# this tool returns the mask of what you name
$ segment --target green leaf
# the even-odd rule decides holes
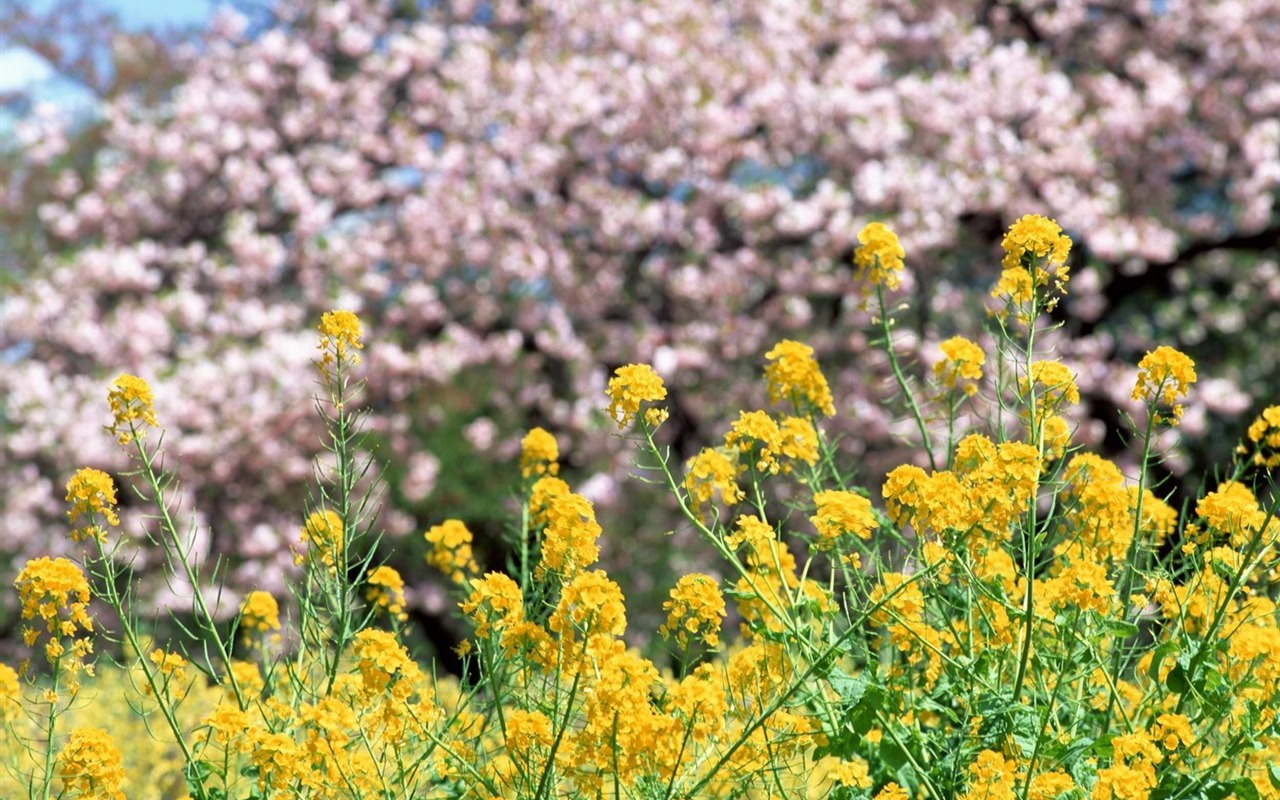
[[[897,772],[905,766],[909,765],[909,761],[907,752],[893,740],[887,738],[882,740],[880,748],[881,759],[890,770]]]
[[[832,689],[836,691],[843,702],[852,705],[857,705],[862,699],[870,683],[863,676],[851,676],[836,668],[828,679]]]
[[[1269,774],[1268,776],[1273,787],[1280,790],[1280,765],[1273,765],[1269,767]]]
[[[1259,800],[1260,796],[1256,786],[1249,778],[1238,778],[1232,785],[1235,794],[1239,800]]]
[[[1178,650],[1177,642],[1166,642],[1158,647],[1153,651],[1151,663],[1147,671],[1147,676],[1154,681],[1158,681],[1162,664],[1166,657]]]

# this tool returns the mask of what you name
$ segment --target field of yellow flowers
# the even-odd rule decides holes
[[[303,574],[287,599],[251,592],[230,624],[197,591],[192,625],[171,641],[156,641],[134,593],[129,539],[119,531],[118,488],[108,474],[84,467],[66,484],[70,533],[82,557],[30,560],[16,579],[30,660],[0,669],[0,798],[251,800],[255,798],[764,798],[1204,800],[1280,798],[1280,614],[1276,613],[1280,405],[1269,408],[1243,433],[1234,460],[1191,507],[1172,508],[1148,474],[1161,432],[1178,425],[1196,369],[1186,354],[1161,346],[1141,360],[1132,394],[1144,410],[1127,431],[1140,458],[1136,475],[1074,445],[1069,408],[1080,400],[1072,370],[1042,351],[1048,311],[1067,293],[1070,241],[1050,219],[1026,215],[1006,232],[1002,271],[991,293],[994,351],[956,336],[921,385],[894,352],[894,298],[906,256],[894,233],[874,222],[859,234],[858,277],[922,450],[918,462],[893,468],[876,498],[852,483],[822,425],[839,407],[809,346],[785,339],[763,355],[771,409],[743,410],[721,440],[680,465],[659,442],[668,389],[647,364],[621,366],[607,387],[607,415],[634,443],[641,477],[666,485],[686,522],[718,551],[724,575],[673,575],[660,634],[674,657],[663,667],[626,646],[627,607],[621,588],[596,566],[601,531],[591,503],[560,478],[555,435],[538,427],[527,434],[519,467],[523,511],[513,529],[514,562],[504,572],[480,567],[464,520],[445,520],[426,533],[430,564],[447,575],[472,634],[460,648],[465,678],[442,678],[404,646],[404,580],[374,557],[373,501],[362,480],[377,467],[361,458],[360,319],[346,311],[323,315],[317,361],[329,452],[301,527],[296,557]],[[111,432],[135,459],[130,488],[153,507],[149,536],[175,583],[199,587],[209,581],[175,512],[150,385],[126,374],[110,385]],[[98,642],[126,655],[115,665],[94,662]],[[112,610],[112,630],[94,623],[92,604]]]

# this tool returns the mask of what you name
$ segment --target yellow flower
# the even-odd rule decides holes
[[[608,384],[607,391],[610,402],[607,410],[608,416],[617,423],[620,429],[626,429],[636,417],[643,403],[654,403],[667,398],[667,391],[661,379],[651,366],[643,364],[629,364],[618,368]],[[664,409],[650,408],[646,414],[646,422],[652,425],[660,424],[665,417]]]
[[[91,537],[101,543],[105,540],[105,531],[96,524],[97,515],[101,514],[109,525],[120,525],[119,518],[116,512],[117,503],[116,488],[110,476],[96,469],[82,468],[68,481],[66,499],[72,506],[67,513],[73,526],[82,517],[87,517],[90,524],[84,527],[72,529],[72,541],[79,542]]]
[[[528,711],[517,709],[506,714],[505,734],[507,747],[516,757],[528,758],[532,756],[535,748],[544,751],[549,749],[553,743],[553,732],[551,720],[540,711]]]
[[[522,450],[520,463],[523,477],[527,478],[558,474],[559,470],[558,460],[559,454],[557,443],[553,435],[541,427],[535,427],[526,434],[521,443]]]
[[[716,580],[706,575],[695,573],[682,576],[670,592],[670,599],[664,602],[663,607],[668,613],[667,621],[658,629],[663,638],[672,639],[682,648],[688,648],[691,640],[695,638],[703,640],[709,647],[717,647],[719,643],[719,631],[726,612],[725,600]]]
[[[1059,459],[1064,455],[1071,442],[1072,431],[1068,422],[1065,418],[1057,414],[1050,414],[1041,418],[1042,428],[1042,440],[1045,459],[1051,461]]]
[[[73,638],[72,661],[68,666],[73,673],[78,670],[84,656],[93,650],[86,639],[76,640],[77,631],[92,632],[92,622],[87,613],[90,590],[84,574],[74,562],[64,558],[52,559],[41,557],[27,562],[15,581],[20,600],[22,618],[30,620],[38,618],[44,621],[51,640],[46,650],[51,661],[55,661],[66,652],[60,644],[61,637]],[[28,628],[23,637],[28,646],[34,645],[40,636],[37,630]]]
[[[73,730],[67,743],[57,757],[59,774],[63,782],[64,792],[72,792],[80,800],[124,800],[125,795],[121,789],[125,778],[122,753],[107,732],[99,728],[80,727]]]
[[[268,792],[267,796],[275,797],[285,794],[305,763],[302,750],[290,735],[282,732],[273,733],[260,729],[252,729],[249,733],[249,750],[252,763],[257,768],[259,789]]]
[[[406,621],[409,615],[404,611],[405,605],[404,582],[400,574],[390,566],[382,565],[372,571],[367,580],[370,586],[366,596],[370,603],[376,608],[387,611],[391,616],[400,621]]]
[[[833,401],[829,386],[813,354],[813,347],[790,340],[783,340],[764,355],[770,363],[764,370],[771,402],[777,403],[787,398],[799,406],[805,403],[829,416],[835,413]]]
[[[479,567],[474,559],[472,549],[473,535],[462,521],[451,519],[429,529],[424,535],[425,540],[433,547],[426,557],[427,563],[439,570],[455,583],[463,583],[468,577],[479,573]]]
[[[181,655],[175,652],[167,652],[163,649],[157,648],[150,654],[149,659],[155,666],[159,674],[159,682],[163,692],[171,692],[177,696],[184,695],[187,689],[186,685],[188,661]],[[177,687],[171,690],[171,686]]]
[[[120,444],[127,444],[136,437],[140,439],[145,435],[146,428],[158,425],[154,411],[154,399],[152,389],[146,381],[134,375],[123,374],[116,379],[108,393],[108,400],[113,416],[113,423],[108,429],[112,434],[116,435]]]
[[[986,800],[986,798],[1016,797],[1017,784],[1020,778],[1020,772],[1017,760],[1006,758],[1000,753],[988,749],[978,754],[977,758],[969,767],[970,781],[964,793],[960,796],[962,800]]]
[[[240,623],[246,630],[246,634],[253,632],[266,632],[279,630],[281,626],[277,601],[270,593],[259,590],[255,590],[248,593],[242,602],[240,610],[241,616]]]
[[[1066,284],[1069,279],[1069,269],[1066,265],[1072,243],[1053,220],[1037,215],[1023,215],[1011,225],[1002,242],[1005,255],[1002,261],[1003,272],[999,281],[991,293],[992,297],[1003,300],[1005,307],[1001,313],[1013,311],[1016,319],[1026,325],[1042,306],[1050,311],[1066,292]]]
[[[1196,506],[1196,513],[1213,529],[1229,536],[1233,546],[1244,547],[1268,519],[1268,515],[1261,507],[1252,491],[1245,485],[1235,481],[1227,481],[1199,500]]]
[[[1028,792],[1028,800],[1053,800],[1063,794],[1075,788],[1075,782],[1068,773],[1061,771],[1053,771],[1037,774],[1031,781]]]
[[[754,515],[744,515],[739,517],[736,522],[736,532],[725,536],[725,542],[728,547],[735,550],[746,543],[751,551],[755,551],[776,538],[775,530],[766,522]]]
[[[870,501],[866,498],[853,492],[831,490],[818,492],[814,496],[816,514],[810,517],[818,533],[817,549],[827,551],[833,549],[838,538],[846,534],[852,534],[864,540],[869,540],[872,533],[878,526]]]
[[[1030,366],[1029,381],[1026,377],[1020,382],[1023,394],[1028,395],[1037,388],[1036,399],[1037,417],[1043,417],[1059,410],[1066,404],[1074,405],[1080,403],[1080,396],[1074,374],[1067,366],[1055,360],[1033,362]]]
[[[378,697],[388,694],[398,700],[407,699],[415,690],[415,686],[421,676],[421,670],[392,632],[365,628],[356,635],[352,648],[362,680],[362,687],[366,697]]]
[[[1038,215],[1024,215],[1014,222],[1008,230],[1001,244],[1005,252],[1001,267],[1008,269],[1044,264],[1054,266],[1066,264],[1073,242],[1062,233],[1062,229],[1054,220]]]
[[[342,310],[335,310],[323,313],[319,327],[320,337],[318,349],[324,351],[317,366],[327,375],[331,365],[338,364],[357,365],[361,362],[359,355],[350,351],[363,349],[362,337],[363,331],[359,318],[353,312]]]
[[[869,789],[873,784],[870,776],[867,762],[855,756],[849,761],[841,761],[830,770],[829,776],[837,785],[860,789]]]
[[[1165,713],[1157,717],[1156,724],[1151,726],[1150,733],[1151,738],[1159,741],[1167,751],[1174,751],[1180,746],[1190,746],[1196,738],[1189,719],[1185,715],[1179,714]]]
[[[517,625],[524,621],[523,599],[519,585],[508,576],[502,573],[492,572],[472,582],[472,590],[468,599],[458,604],[462,611],[473,624],[477,638],[486,638],[493,632]]]
[[[904,260],[905,252],[896,234],[882,223],[874,222],[866,225],[857,236],[860,246],[855,249],[854,262],[857,268],[856,280],[865,281],[873,286],[881,286],[894,291],[900,286],[901,274],[904,268]]]
[[[976,382],[982,380],[985,354],[977,344],[961,336],[956,336],[942,342],[939,346],[945,358],[934,364],[934,372],[941,384],[950,390],[960,386],[966,395],[973,396],[977,390]]]
[[[4,723],[17,718],[20,712],[21,695],[19,677],[16,671],[6,664],[0,662],[0,726]]]
[[[892,782],[887,784],[874,796],[874,800],[910,800],[911,796],[909,792],[897,783]]]
[[[598,540],[603,532],[596,519],[593,504],[583,496],[569,491],[567,485],[557,486],[551,483],[555,478],[544,478],[535,484],[531,499],[531,506],[538,502],[533,511],[534,523],[543,525],[540,560],[535,570],[535,576],[540,579],[549,571],[568,579],[597,561],[599,556]],[[557,491],[541,491],[545,481]]]
[[[585,640],[597,635],[620,636],[624,633],[626,625],[625,604],[621,588],[601,570],[580,573],[563,588],[560,599],[548,622],[548,629],[561,635],[563,641],[569,642],[575,640],[575,633],[581,633]]]
[[[1247,429],[1247,438],[1256,445],[1253,460],[1254,465],[1270,469],[1280,466],[1280,405],[1265,408]]]
[[[337,512],[331,509],[316,511],[309,516],[301,530],[301,541],[309,544],[317,550],[320,560],[331,570],[335,569],[344,552],[345,546],[344,526],[341,518]]]
[[[1133,399],[1147,402],[1153,406],[1153,421],[1164,421],[1171,425],[1178,425],[1184,411],[1178,401],[1187,396],[1190,387],[1197,379],[1193,360],[1178,350],[1167,346],[1160,346],[1147,353],[1139,363],[1139,371],[1132,395]],[[1159,404],[1169,406],[1170,410],[1166,417],[1154,413],[1154,406]]]
[[[687,463],[684,485],[695,507],[709,504],[715,493],[719,492],[724,502],[730,506],[743,499],[744,495],[737,483],[738,468],[735,451],[733,459],[718,448],[704,448]]]

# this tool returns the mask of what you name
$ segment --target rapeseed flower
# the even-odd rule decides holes
[[[341,518],[337,512],[331,509],[324,509],[311,513],[301,530],[301,541],[313,547],[321,560],[331,571],[335,570],[345,551],[345,539],[344,526]]]
[[[535,427],[528,432],[521,442],[522,449],[520,463],[523,478],[539,477],[546,475],[557,475],[559,471],[559,453],[556,439],[551,433],[540,427]]]
[[[255,632],[260,633],[266,633],[279,630],[281,626],[279,615],[279,607],[277,601],[270,593],[259,590],[248,592],[241,604],[240,611],[240,624],[245,630],[247,635]]]
[[[944,358],[933,365],[934,373],[941,384],[948,389],[961,388],[966,395],[972,397],[977,391],[977,382],[982,379],[985,354],[977,344],[966,338],[955,335],[939,344]]]
[[[1153,408],[1153,420],[1157,422],[1163,421],[1176,426],[1181,420],[1183,409],[1178,401],[1186,397],[1191,386],[1197,379],[1193,360],[1182,352],[1167,346],[1161,346],[1147,353],[1139,363],[1139,370],[1131,398],[1149,403]],[[1154,414],[1154,408],[1157,404],[1170,407],[1167,415]]]
[[[154,396],[150,386],[144,379],[128,374],[122,374],[113,383],[108,395],[108,400],[113,416],[113,423],[107,429],[117,437],[120,444],[127,444],[136,437],[140,439],[144,436],[147,428],[158,425],[154,410]]]
[[[69,480],[66,489],[66,501],[72,505],[67,513],[73,526],[84,516],[90,524],[72,530],[71,537],[76,543],[91,538],[101,543],[105,541],[106,532],[95,522],[100,514],[109,525],[119,525],[120,521],[116,510],[118,502],[114,483],[108,474],[92,468],[82,468]]]
[[[813,496],[817,512],[809,518],[817,530],[818,538],[815,547],[820,550],[828,551],[834,548],[839,537],[850,533],[864,540],[869,540],[872,533],[878,526],[870,501],[866,498],[854,492],[831,490],[818,492]]]
[[[611,399],[606,413],[618,424],[619,429],[626,429],[637,416],[643,404],[659,402],[667,397],[667,391],[661,379],[651,366],[643,364],[629,364],[618,368],[608,384],[607,396]],[[645,412],[645,421],[652,426],[656,426],[666,419],[666,409],[651,407]]]
[[[718,647],[720,627],[726,613],[725,599],[715,578],[702,574],[694,573],[682,576],[670,592],[670,597],[662,606],[668,613],[667,619],[659,629],[659,633],[665,638],[674,639],[679,647],[686,650],[693,639],[700,639],[710,647]]]
[[[405,606],[404,580],[397,570],[389,566],[383,565],[374,569],[366,579],[369,586],[366,596],[367,600],[376,608],[386,612],[397,621],[404,621],[408,619]]]
[[[737,452],[730,450],[732,457],[719,448],[704,448],[686,463],[684,486],[694,506],[703,506],[710,503],[717,492],[726,505],[732,505],[741,501],[744,495],[737,482],[738,469],[737,460]]]
[[[424,535],[425,540],[431,545],[431,550],[426,557],[427,563],[439,570],[455,583],[462,583],[469,577],[479,573],[479,567],[474,559],[472,547],[473,535],[462,521],[451,519],[429,529]]]
[[[829,416],[836,412],[828,383],[813,355],[813,347],[791,340],[783,340],[764,355],[770,363],[764,369],[771,403],[788,399],[800,406],[805,404]]]
[[[81,727],[73,730],[69,739],[57,758],[59,776],[63,779],[63,792],[72,792],[80,800],[124,800],[125,796],[122,789],[125,778],[122,753],[107,732],[99,728]]]
[[[872,222],[863,227],[857,236],[860,246],[855,249],[854,262],[857,268],[856,280],[891,290],[899,289],[904,263],[905,252],[896,234],[881,222]]]
[[[353,351],[363,349],[363,330],[359,319],[353,312],[342,310],[335,310],[323,313],[319,328],[320,336],[318,347],[323,353],[318,363],[320,370],[327,376],[331,366],[343,363],[354,366],[360,363],[360,356]]]

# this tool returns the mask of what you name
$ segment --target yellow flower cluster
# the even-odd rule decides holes
[[[1074,405],[1080,403],[1080,396],[1073,372],[1059,361],[1054,360],[1034,361],[1029,367],[1029,375],[1021,381],[1021,390],[1025,396],[1035,392],[1037,417],[1042,417],[1058,412],[1066,405]]]
[[[472,547],[473,535],[462,521],[451,519],[429,529],[423,536],[431,548],[426,557],[427,563],[447,576],[455,583],[463,583],[466,579],[479,573],[479,567],[474,558]]]
[[[834,403],[828,383],[813,355],[813,347],[791,340],[783,340],[767,353],[765,357],[770,362],[764,370],[771,402],[778,403],[785,399],[789,400],[799,408],[810,407],[829,416],[835,413]]]
[[[1138,374],[1132,394],[1133,399],[1145,402],[1152,406],[1153,421],[1177,425],[1181,420],[1183,409],[1179,401],[1187,396],[1191,385],[1196,382],[1197,377],[1192,359],[1174,348],[1161,346],[1146,354],[1138,364]],[[1161,404],[1170,408],[1167,415],[1156,414],[1154,407]]]
[[[522,477],[527,478],[537,478],[546,475],[556,476],[559,471],[559,451],[555,438],[551,433],[540,427],[535,427],[528,432],[521,442],[521,457],[520,462]]]
[[[370,697],[387,695],[403,701],[416,691],[416,684],[421,678],[421,670],[392,632],[370,629],[357,633],[352,649],[361,678],[363,692]]]
[[[667,391],[661,379],[651,366],[643,364],[629,364],[618,368],[608,383],[607,392],[610,401],[607,411],[608,416],[617,423],[620,429],[625,430],[638,415],[642,404],[659,402],[667,397]],[[646,409],[645,420],[649,426],[657,426],[666,419],[667,410],[656,407]]]
[[[765,547],[767,543],[776,539],[776,534],[772,526],[767,522],[754,515],[743,515],[737,519],[734,533],[728,534],[725,538],[726,544],[731,550],[735,550],[745,544],[753,552]]]
[[[1063,233],[1061,227],[1053,220],[1040,215],[1023,215],[1012,224],[1001,243],[1005,253],[1001,266],[1005,269],[1024,268],[1035,265],[1064,266],[1072,248],[1072,240]]]
[[[87,518],[87,525],[72,529],[71,536],[76,543],[91,538],[100,543],[105,541],[106,532],[96,523],[99,515],[110,525],[120,525],[116,510],[117,504],[116,488],[110,476],[96,469],[82,468],[69,480],[66,489],[66,501],[72,505],[67,513],[73,526],[83,517]]]
[[[943,386],[949,389],[961,388],[968,397],[977,393],[977,382],[981,380],[986,357],[981,347],[969,339],[955,335],[939,344],[944,358],[936,363],[933,368],[936,377]]]
[[[323,352],[317,366],[327,375],[331,366],[359,365],[360,361],[359,355],[353,351],[363,349],[363,329],[359,319],[353,312],[342,310],[333,310],[323,314],[319,325],[320,339],[317,348]]]
[[[124,800],[125,796],[121,790],[125,777],[122,754],[112,738],[106,731],[99,728],[84,727],[73,730],[68,741],[58,756],[58,768],[65,792],[73,793],[80,800]]]
[[[717,492],[725,504],[733,505],[741,501],[744,495],[737,482],[738,471],[737,452],[730,449],[728,456],[723,450],[714,448],[704,448],[687,463],[685,472],[684,487],[695,507],[707,506]]]
[[[1012,313],[1017,321],[1027,325],[1042,309],[1052,310],[1062,296],[1066,295],[1066,285],[1069,279],[1069,269],[1066,264],[1072,245],[1070,238],[1064,235],[1055,221],[1039,215],[1023,215],[1011,225],[1002,242],[1005,255],[1002,261],[1002,275],[990,295],[1004,302],[1001,314]]]
[[[161,691],[176,698],[184,697],[187,692],[187,668],[190,664],[181,654],[174,652],[168,652],[160,648],[156,648],[151,652],[149,659],[156,669],[156,673]],[[148,692],[152,688],[148,685]]]
[[[404,621],[408,619],[405,606],[404,580],[397,570],[387,565],[381,565],[370,572],[367,582],[369,586],[366,597],[373,607],[385,612],[398,621]]]
[[[984,800],[1017,796],[1018,785],[1022,777],[1022,771],[1018,761],[991,750],[981,751],[969,768],[970,781],[959,800]]]
[[[1237,481],[1228,481],[1199,500],[1196,506],[1196,514],[1204,521],[1208,528],[1225,536],[1232,547],[1242,549],[1267,525],[1267,540],[1274,540],[1280,532],[1280,521],[1263,510],[1254,494],[1248,487]]]
[[[92,666],[86,667],[83,662],[85,657],[92,653],[92,644],[88,639],[77,634],[92,632],[94,624],[88,614],[90,588],[83,572],[74,562],[64,558],[51,559],[42,556],[27,562],[15,580],[21,605],[21,617],[26,620],[43,620],[50,638],[44,646],[49,663],[63,663],[64,655],[71,654],[65,665],[73,677],[82,669],[92,675]],[[40,638],[40,630],[26,626],[23,633],[26,646],[33,646]],[[64,637],[73,640],[69,651],[62,645]]]
[[[253,632],[264,633],[279,630],[281,626],[278,603],[270,593],[259,590],[248,592],[241,604],[240,611],[240,625],[246,629],[246,633]]]
[[[143,437],[148,427],[153,427],[158,424],[154,411],[154,398],[151,386],[144,380],[131,374],[123,374],[114,381],[108,395],[108,400],[113,416],[113,423],[108,429],[122,445]]]
[[[680,648],[687,649],[693,639],[700,639],[712,648],[719,646],[719,635],[721,624],[726,614],[725,600],[716,580],[704,574],[692,573],[683,576],[672,589],[668,600],[664,602],[663,609],[668,612],[667,620],[659,629],[659,634],[668,639],[674,638]]]
[[[1254,451],[1252,455],[1252,464],[1268,469],[1280,467],[1280,405],[1266,407],[1247,429],[1247,437],[1254,445]],[[1242,453],[1249,452],[1241,448]]]
[[[835,548],[838,538],[844,535],[852,534],[864,540],[870,539],[872,533],[878,526],[870,501],[861,495],[847,491],[830,490],[818,492],[813,496],[817,513],[810,518],[818,533],[818,539],[814,546],[820,551],[829,551]]]
[[[626,626],[625,604],[621,589],[600,570],[580,573],[563,588],[560,599],[548,622],[548,630],[560,635],[563,642],[573,642],[580,637],[589,642],[591,638],[600,635],[616,637],[622,635]]]
[[[542,527],[541,552],[535,575],[540,578],[549,573],[554,573],[567,580],[596,562],[599,557],[598,539],[603,531],[596,518],[593,504],[586,498],[570,490],[566,483],[556,478],[544,478],[536,482],[531,492],[530,503],[531,516],[535,524]]]
[[[725,438],[725,447],[737,451],[756,467],[757,472],[768,474],[789,473],[792,468],[792,462],[801,462],[812,465],[818,460],[818,443],[817,432],[808,420],[800,417],[786,416],[779,422],[763,411],[742,411]]]
[[[301,529],[300,538],[303,543],[310,545],[310,551],[327,567],[332,571],[336,569],[344,554],[346,545],[344,526],[340,516],[334,509],[326,509],[312,512]],[[300,555],[297,560],[302,560]]]
[[[855,249],[854,262],[857,268],[856,281],[893,290],[899,289],[904,263],[905,251],[895,233],[882,223],[873,222],[866,225],[857,235],[859,246]]]
[[[1002,540],[1008,538],[1010,525],[1028,510],[1028,503],[1038,488],[1041,470],[1041,459],[1037,449],[1023,442],[1007,442],[996,445],[980,434],[969,434],[956,445],[953,469],[928,473],[914,465],[900,465],[887,475],[882,490],[888,516],[900,527],[909,525],[919,532],[936,537],[947,531],[980,532],[987,538]]]
[[[21,698],[20,683],[18,673],[6,664],[0,662],[0,726],[18,718],[21,714]]]

